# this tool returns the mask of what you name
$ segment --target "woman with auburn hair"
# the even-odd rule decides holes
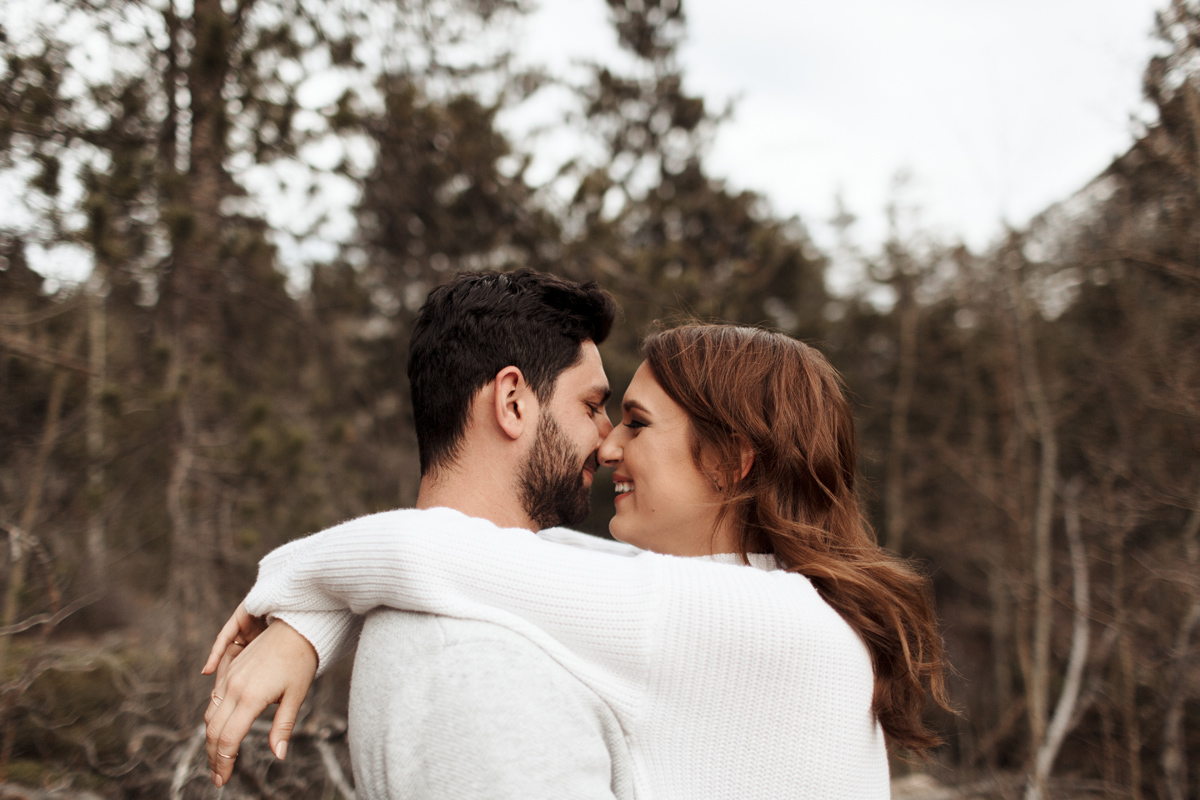
[[[495,622],[527,636],[612,707],[630,746],[635,795],[656,798],[887,798],[889,794],[886,742],[922,756],[940,741],[921,719],[928,700],[948,708],[943,682],[944,661],[927,579],[877,545],[856,496],[856,445],[852,413],[837,373],[816,350],[777,332],[726,325],[689,325],[652,334],[644,343],[645,358],[622,400],[622,419],[598,450],[601,463],[614,468],[615,514],[609,527],[615,539],[634,546],[620,554],[587,550],[581,535],[555,530],[535,536],[442,509],[375,514],[286,545],[263,559],[258,583],[217,639],[209,669],[236,638],[261,630],[248,616],[296,613],[336,618],[382,606]],[[305,631],[325,667],[349,626],[328,618]],[[218,678],[218,689],[228,704],[238,692]]]
[[[875,675],[872,707],[888,740],[921,755],[941,742],[922,721],[928,684],[933,700],[948,709],[943,680],[944,656],[931,601],[929,582],[905,561],[880,548],[861,512],[856,491],[857,449],[852,410],[843,391],[840,375],[818,351],[785,335],[756,328],[713,325],[689,325],[650,335],[644,343],[643,381],[656,384],[689,417],[692,459],[698,464],[710,460],[722,488],[716,528],[731,531],[731,539],[711,552],[770,553],[781,569],[807,577],[822,599],[844,619],[868,647]],[[619,510],[611,525],[617,539],[638,543],[617,533],[623,527]],[[605,444],[606,449],[626,436],[618,427]]]

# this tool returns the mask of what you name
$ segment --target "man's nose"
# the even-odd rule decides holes
[[[617,441],[620,437],[620,433],[609,421],[608,430],[597,452],[599,461],[602,465],[611,466],[620,461],[622,456],[622,449],[619,442]]]
[[[601,438],[608,437],[613,430],[614,426],[607,414],[601,411],[600,416],[601,418],[598,424],[598,428]]]

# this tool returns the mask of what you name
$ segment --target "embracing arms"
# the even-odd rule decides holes
[[[209,755],[216,783],[227,781],[239,743],[260,711],[271,702],[280,701],[269,743],[279,756],[319,662],[322,669],[356,636],[360,620],[348,609],[361,613],[380,605],[495,623],[521,634],[566,661],[621,702],[632,704],[644,677],[653,607],[653,571],[642,559],[615,557],[640,553],[634,548],[567,531],[545,531],[542,540],[527,531],[499,529],[487,522],[444,509],[384,513],[360,519],[279,548],[262,560],[259,582],[219,635],[204,671],[217,674],[213,700],[207,711]],[[288,625],[272,625],[258,642],[267,615]]]

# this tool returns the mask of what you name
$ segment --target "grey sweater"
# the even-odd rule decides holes
[[[525,637],[495,624],[380,608],[367,616],[355,661],[350,698],[350,746],[358,796],[364,800],[518,800],[584,799],[625,800],[633,797],[627,742],[612,711],[595,693]]]

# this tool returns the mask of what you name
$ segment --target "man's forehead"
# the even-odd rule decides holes
[[[586,341],[581,344],[581,355],[579,360],[560,375],[559,381],[569,380],[577,391],[604,394],[606,398],[610,391],[609,384],[598,349],[592,341]]]

